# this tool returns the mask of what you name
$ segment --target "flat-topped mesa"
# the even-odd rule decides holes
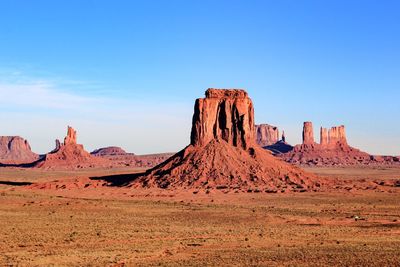
[[[258,124],[260,125],[255,125],[256,137],[256,143],[263,147],[275,144],[279,141],[279,131],[278,127],[267,124]]]
[[[128,155],[128,153],[123,149],[119,147],[113,146],[109,146],[111,147],[106,147],[97,149],[90,153],[91,155],[98,156],[113,156],[120,155],[118,156],[124,155]],[[130,155],[133,155],[133,153],[130,153]]]
[[[31,151],[31,148],[28,141],[18,136],[0,136],[0,163],[7,164],[18,164],[31,163],[39,159],[39,155]]]
[[[314,137],[313,126],[312,122],[304,122],[303,129],[303,144],[315,144]]]
[[[68,126],[67,135],[64,139],[64,145],[69,144],[75,144],[77,143],[76,130],[75,131],[72,127]]]
[[[191,145],[196,146],[203,146],[214,140],[225,141],[234,146],[246,149],[255,143],[254,108],[251,100],[244,90],[236,89],[209,89],[205,92],[206,98],[197,99],[195,104],[192,124],[191,137]]]
[[[243,89],[223,89],[209,88],[205,93],[206,98],[248,98],[248,96],[247,92]]]
[[[321,127],[320,132],[320,145],[323,147],[327,147],[329,142],[329,140],[328,129],[326,128]]]
[[[329,146],[346,145],[347,145],[347,141],[345,131],[345,126],[341,125],[342,126],[333,127],[330,129],[328,134],[329,136]]]

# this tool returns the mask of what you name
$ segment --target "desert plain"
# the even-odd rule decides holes
[[[118,174],[133,173],[130,168],[64,171],[33,169],[7,168],[0,171],[0,266],[226,266],[397,266],[400,260],[400,187],[391,187],[383,192],[376,190],[360,190],[338,193],[334,191],[328,192],[281,193],[252,192],[240,193],[227,189],[214,190],[209,192],[188,190],[164,190],[134,189],[108,182],[106,178]],[[321,176],[350,180],[390,180],[400,177],[400,167],[378,167],[354,166],[350,167],[311,167],[306,169]],[[51,184],[55,181],[58,186],[42,188],[36,184]]]

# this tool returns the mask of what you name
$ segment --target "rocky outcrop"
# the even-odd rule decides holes
[[[31,163],[39,159],[39,155],[33,152],[32,151],[28,141],[18,136],[0,136],[0,163],[5,164],[18,164]]]
[[[31,163],[39,159],[40,156],[32,151],[28,141],[18,136],[0,136],[0,164],[24,164]]]
[[[327,147],[329,143],[328,129],[321,127],[320,132],[320,145],[323,147]]]
[[[255,125],[256,135],[256,143],[263,147],[272,145],[276,143],[280,140],[279,137],[279,132],[278,127],[267,124],[262,124],[258,125]]]
[[[119,167],[125,166],[145,168],[150,168],[155,166],[161,163],[166,160],[174,154],[172,153],[165,153],[142,155],[136,155],[133,153],[128,153],[123,149],[119,147],[114,146],[110,147],[107,147],[94,150],[91,155],[109,160],[113,163],[114,166],[121,166]]]
[[[205,97],[196,101],[194,111],[190,145],[134,181],[130,186],[137,187],[156,187],[166,189],[183,188],[190,188],[194,190],[222,190],[279,192],[317,190],[322,182],[317,180],[314,175],[307,173],[276,158],[256,144],[254,126],[254,113],[252,101],[244,90],[227,89],[208,89]]]
[[[49,153],[53,153],[58,151],[61,147],[61,143],[59,139],[56,139],[55,142],[55,148]]]
[[[212,140],[223,140],[232,145],[237,147],[241,147],[245,149],[249,147],[251,140],[254,140],[254,117],[253,106],[251,101],[244,90],[228,90],[208,89],[206,92],[206,98],[201,98],[196,100],[193,118],[191,136],[191,145],[196,146],[204,146]]]
[[[305,122],[303,130],[303,144],[297,145],[291,150],[286,153],[277,155],[281,157],[288,162],[301,165],[319,165],[323,166],[342,165],[348,165],[393,164],[397,164],[395,157],[380,157],[374,156],[355,148],[349,146],[346,137],[345,126],[336,126],[329,129],[321,127],[320,134],[320,143],[311,143],[312,140],[310,132],[312,132],[312,124],[309,122]]]
[[[85,151],[83,145],[77,143],[77,136],[76,132],[73,128],[68,126],[67,134],[62,144],[56,139],[56,148],[51,152],[45,155],[45,157],[34,166],[47,169],[75,169],[93,167],[101,167],[110,166],[111,162],[106,159],[96,157]]]
[[[77,142],[76,132],[72,127],[68,126],[67,130],[67,134],[65,138],[64,139],[64,145],[72,144],[76,144]]]
[[[124,155],[128,155],[128,153],[126,151],[119,147],[113,146],[109,147],[107,147],[94,150],[94,151],[90,153],[95,156],[114,156],[118,155],[119,156]],[[133,153],[129,153],[130,155],[134,155]]]
[[[303,144],[307,144],[307,145],[316,143],[315,142],[314,139],[314,135],[312,122],[304,122],[303,129]]]
[[[335,147],[339,145],[347,145],[347,141],[345,131],[345,126],[342,125],[337,127],[332,127],[329,131],[328,135],[329,137],[329,142],[328,142],[330,147]]]

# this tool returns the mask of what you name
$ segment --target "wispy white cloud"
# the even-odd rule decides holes
[[[21,135],[30,141],[33,149],[39,152],[44,153],[52,149],[54,138],[62,138],[66,125],[71,125],[78,129],[79,139],[89,150],[103,146],[112,145],[117,145],[136,153],[144,153],[168,151],[176,151],[187,144],[192,108],[191,103],[183,104],[151,99],[144,100],[136,99],[132,96],[128,98],[116,95],[104,95],[100,88],[98,93],[90,82],[53,78],[32,78],[19,71],[9,72],[5,75],[0,70],[0,117],[3,123],[0,135]],[[87,84],[91,89],[80,93],[79,88],[85,88]]]
[[[33,107],[42,108],[65,109],[73,109],[80,108],[105,101],[99,98],[87,97],[64,91],[58,88],[53,84],[46,81],[33,81],[35,82],[13,84],[0,82],[0,103],[2,106],[19,107]]]

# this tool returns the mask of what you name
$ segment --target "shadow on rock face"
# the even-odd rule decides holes
[[[268,150],[270,151],[275,155],[287,153],[293,150],[293,146],[290,145],[282,141],[278,141],[278,142],[272,145],[268,146],[264,146],[263,148]]]
[[[106,176],[94,177],[90,177],[91,180],[100,180],[104,181],[108,183],[108,186],[116,187],[120,187],[127,186],[138,178],[146,174],[145,172],[141,172],[143,173],[127,174],[112,175]]]

